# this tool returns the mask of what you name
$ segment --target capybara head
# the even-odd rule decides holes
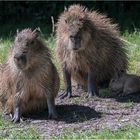
[[[33,31],[30,29],[27,29],[23,30],[21,32],[17,32],[17,35],[14,42],[13,49],[13,58],[15,63],[17,67],[18,68],[22,70],[24,70],[28,69],[30,65],[34,62],[36,55],[35,51],[36,52],[38,51],[40,46],[38,44],[37,46],[38,38],[37,40],[38,34],[38,33],[36,29]]]
[[[82,8],[78,6],[80,5],[73,5],[75,6],[71,6],[67,11],[66,9],[66,14],[63,20],[64,24],[63,24],[64,26],[63,27],[67,35],[67,48],[74,51],[78,51],[82,49],[84,49],[85,46],[87,46],[88,42],[89,41],[91,37],[90,38],[90,34],[89,32],[87,22],[89,25],[90,21],[86,21],[89,19],[87,19],[86,10],[88,10],[84,7]],[[78,13],[79,15],[76,14]]]
[[[125,81],[124,76],[125,72],[123,71],[119,71],[121,72],[116,72],[114,76],[111,80],[109,84],[109,89],[111,90],[112,94],[118,94],[123,92],[124,83]]]

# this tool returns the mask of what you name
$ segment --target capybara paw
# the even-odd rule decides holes
[[[94,92],[88,92],[86,98],[92,98],[99,97],[99,95],[98,95]]]
[[[58,114],[56,112],[54,113],[50,113],[48,117],[50,119],[54,119],[54,120],[58,118]]]
[[[16,114],[15,113],[12,119],[12,123],[13,122],[15,123],[20,122],[20,116]]]
[[[95,93],[93,92],[88,92],[86,97],[89,98],[90,98],[94,97]]]
[[[125,97],[127,95],[125,93],[121,93],[120,92],[119,97]]]
[[[86,98],[93,98],[94,96],[95,95],[88,94],[87,93]]]
[[[15,123],[20,122],[21,113],[19,108],[16,108],[14,111],[12,119],[12,123],[13,122]]]

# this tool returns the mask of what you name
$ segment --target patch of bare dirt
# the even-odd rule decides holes
[[[63,134],[65,129],[71,130],[75,132],[77,131],[96,130],[100,130],[106,128],[113,130],[120,128],[126,125],[133,125],[140,126],[140,94],[130,95],[126,97],[110,98],[111,97],[105,98],[98,97],[90,98],[86,98],[86,92],[85,92],[81,90],[77,91],[74,87],[73,93],[74,97],[73,98],[60,100],[58,97],[56,100],[57,110],[59,115],[59,119],[57,120],[48,120],[48,112],[46,111],[40,113],[32,116],[26,120],[28,124],[38,129],[38,130],[42,135],[43,137],[47,139],[53,135],[59,136]],[[62,90],[58,95],[62,94]]]

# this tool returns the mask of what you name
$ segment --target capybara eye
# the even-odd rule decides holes
[[[26,51],[24,51],[21,53],[25,54],[28,52]]]
[[[34,43],[34,41],[31,41],[30,44],[33,45]]]
[[[32,47],[30,46],[34,45],[34,41],[29,41],[31,42],[27,42],[26,46],[27,44],[27,47]]]
[[[21,42],[22,38],[20,37],[18,37],[17,41],[20,42]]]
[[[112,78],[111,83],[115,82],[115,79],[113,79]]]
[[[74,39],[74,36],[72,35],[69,36],[71,37],[69,38]]]
[[[30,46],[32,46],[36,43],[35,42],[33,39],[30,43]]]
[[[73,43],[75,40],[75,36],[71,35],[70,34],[70,38]]]

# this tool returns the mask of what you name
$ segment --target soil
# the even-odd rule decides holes
[[[26,118],[22,123],[27,124],[30,126],[37,128],[37,129],[42,135],[45,139],[48,139],[53,136],[60,136],[67,131],[69,131],[78,132],[91,130],[96,131],[101,130],[107,128],[113,130],[123,127],[126,125],[134,125],[140,127],[140,93],[129,95],[125,97],[100,97],[86,98],[86,92],[80,89],[77,90],[74,86],[73,89],[73,97],[69,99],[65,98],[65,99],[56,98],[56,104],[58,115],[59,113],[59,118],[56,120],[49,120],[48,117],[48,111],[46,110],[30,116],[26,116],[27,120]],[[60,95],[64,92],[63,90],[59,92],[59,96]],[[102,93],[102,91],[99,92]]]

